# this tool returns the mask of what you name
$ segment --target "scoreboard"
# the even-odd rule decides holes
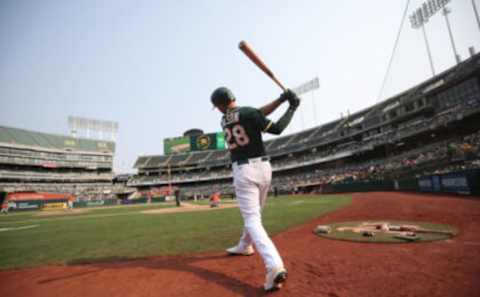
[[[225,137],[223,132],[216,133],[212,133],[194,136],[187,136],[171,138],[164,139],[164,154],[168,154],[185,153],[195,151],[218,150],[223,150],[226,148],[225,141]]]
[[[173,154],[189,152],[190,150],[190,141],[189,137],[176,137],[174,138],[170,138],[164,139],[164,154]]]

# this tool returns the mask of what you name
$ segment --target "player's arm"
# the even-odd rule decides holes
[[[294,108],[289,107],[286,111],[277,122],[271,122],[270,120],[270,124],[265,128],[263,132],[278,135],[282,133],[291,121],[295,112]]]
[[[267,116],[277,109],[281,104],[288,100],[289,93],[293,91],[288,90],[286,91],[280,95],[280,97],[267,104],[260,108],[259,109],[265,117],[266,116]]]
[[[266,116],[267,116],[277,109],[285,100],[284,100],[280,97],[267,104],[259,109],[265,117]]]
[[[285,99],[289,101],[290,106],[280,118],[276,123],[263,117],[263,132],[278,135],[282,133],[289,124],[294,114],[300,103],[300,100],[295,93],[291,91],[287,91],[288,93],[287,99]]]

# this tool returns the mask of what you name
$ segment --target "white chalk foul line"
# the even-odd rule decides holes
[[[6,227],[0,228],[0,232],[12,231],[16,231],[21,230],[30,229],[38,227],[38,225],[27,225],[29,226],[12,227]]]

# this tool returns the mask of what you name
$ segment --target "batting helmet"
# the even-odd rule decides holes
[[[211,97],[211,101],[213,105],[218,106],[227,106],[230,102],[235,101],[235,98],[233,94],[228,88],[224,87],[219,87],[212,93]]]

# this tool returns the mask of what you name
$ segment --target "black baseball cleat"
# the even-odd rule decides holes
[[[287,271],[282,267],[278,268],[275,268],[269,271],[266,276],[266,280],[264,286],[265,291],[270,292],[275,291],[281,288],[283,283],[287,280]]]

